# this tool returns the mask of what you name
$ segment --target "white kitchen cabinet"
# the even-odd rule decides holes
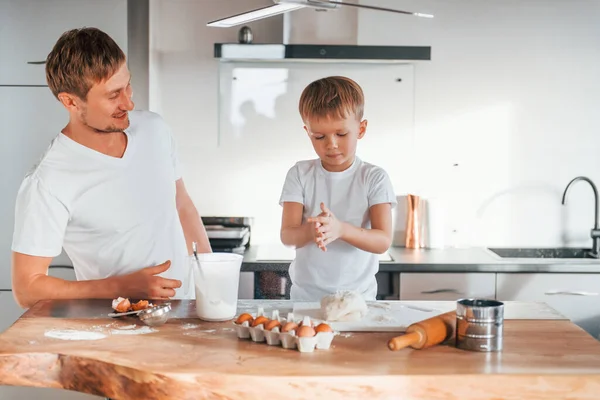
[[[2,175],[0,182],[0,289],[11,289],[11,276],[10,272],[12,233],[13,235],[15,201],[20,185],[25,175],[38,161],[53,139],[68,122],[68,114],[54,97],[47,87],[0,87],[0,120],[2,124],[0,130],[0,168]]]
[[[111,36],[126,53],[127,41],[127,0],[122,0],[1,0],[0,5],[0,85],[46,85],[44,64],[28,64],[28,62],[44,61],[61,34],[70,29],[85,27],[97,27]]]
[[[494,299],[495,297],[495,273],[400,273],[400,300],[455,300],[468,297]]]
[[[600,332],[600,274],[565,274],[553,273],[519,274],[498,273],[497,278],[497,299],[501,301],[533,301],[544,302],[584,329],[594,337],[599,338]]]

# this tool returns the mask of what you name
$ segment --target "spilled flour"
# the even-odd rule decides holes
[[[379,315],[374,318],[375,321],[379,323],[385,324],[386,323],[394,322],[397,321],[393,318],[387,315]]]
[[[201,325],[195,324],[187,323],[181,326],[181,328],[185,330],[194,329],[199,327]]]
[[[376,308],[383,309],[387,311],[391,310],[391,304],[383,302],[379,302],[375,303],[369,303],[368,306],[370,308]]]
[[[133,325],[121,326],[116,329],[123,330],[129,330],[137,328],[135,324],[131,324]]]
[[[82,331],[69,329],[61,330],[54,330],[54,329],[45,332],[44,336],[56,339],[65,340],[96,340],[103,339],[107,337],[105,334],[98,332]]]
[[[113,335],[136,335],[147,334],[155,332],[157,332],[157,330],[153,329],[148,326],[144,326],[137,329],[135,329],[135,325],[132,326],[134,327],[128,326],[124,327],[120,329],[114,329],[109,332]]]
[[[101,329],[101,326],[96,326],[90,331],[70,329],[54,329],[45,331],[44,336],[51,338],[63,340],[98,340],[106,338],[109,335],[135,335],[148,334],[158,331],[147,326],[143,326],[136,329],[136,325],[135,324],[123,326],[114,326],[114,324],[110,324],[105,326],[114,328],[107,331],[106,329]]]

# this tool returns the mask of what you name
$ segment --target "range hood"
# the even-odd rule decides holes
[[[228,43],[215,43],[214,48],[214,56],[225,61],[291,61],[295,60],[300,61],[339,61],[346,60],[351,61],[392,62],[426,60],[431,60],[431,47],[423,46],[379,46],[357,45],[329,45],[307,44],[250,44]]]
[[[214,43],[214,57],[222,61],[289,61],[340,62],[346,60],[350,62],[393,62],[426,61],[431,60],[431,46],[414,46],[410,44],[395,46],[388,46],[360,44],[359,35],[359,9],[351,7],[340,7],[336,10],[318,11],[310,8],[302,9],[283,15],[282,35],[282,43],[269,44],[261,43]]]

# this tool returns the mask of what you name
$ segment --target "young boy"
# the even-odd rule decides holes
[[[289,273],[292,281],[291,300],[319,301],[323,296],[334,293],[338,290],[354,290],[361,294],[365,300],[375,300],[377,291],[376,274],[379,268],[378,255],[388,250],[392,240],[392,221],[391,210],[396,204],[396,197],[388,175],[379,167],[362,161],[355,155],[358,140],[365,136],[368,121],[363,120],[364,98],[361,86],[347,77],[333,76],[314,81],[305,88],[300,98],[299,109],[307,134],[319,158],[296,163],[288,172],[279,202],[283,207],[281,238],[283,244],[296,247],[296,256],[290,267]]]

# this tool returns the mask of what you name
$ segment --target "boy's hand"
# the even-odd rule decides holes
[[[316,235],[315,240],[316,244],[324,251],[326,251],[326,246],[330,243],[342,237],[344,226],[326,206],[321,202],[321,207],[322,213],[316,217],[310,218],[307,221],[315,224]]]
[[[315,221],[315,218],[328,216],[328,214],[323,212],[321,212],[317,217],[311,218],[310,218],[306,221],[311,224],[311,228],[313,235],[313,240],[318,247],[323,251],[326,251],[326,247],[322,244],[322,240],[323,234],[318,231],[322,227],[322,223],[320,222]]]
[[[321,228],[322,224],[318,222],[315,222],[311,221],[312,219],[311,217],[307,222],[311,225],[310,230],[311,228],[313,240],[318,246],[321,250],[326,251],[326,248],[322,245],[320,243],[321,233],[319,233],[319,229]],[[322,214],[318,215],[321,216]]]
[[[326,251],[326,247],[322,244],[322,240],[323,234],[318,231],[322,227],[322,223],[317,221],[317,218],[322,217],[327,217],[329,214],[323,211],[316,217],[312,217],[306,221],[312,225],[311,229],[313,233],[313,240],[318,247],[323,251]],[[323,208],[324,204],[321,202],[321,209]]]

